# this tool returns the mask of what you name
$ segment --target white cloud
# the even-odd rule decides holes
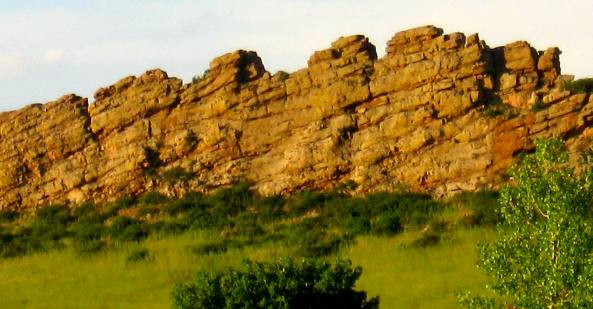
[[[46,51],[44,59],[47,63],[55,63],[60,61],[63,59],[64,53],[63,51],[58,49],[51,48]]]

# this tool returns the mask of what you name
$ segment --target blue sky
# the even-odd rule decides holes
[[[269,71],[285,70],[292,71],[303,67],[314,50],[325,48],[339,36],[359,33],[367,35],[376,46],[381,57],[386,42],[395,32],[424,24],[434,24],[449,32],[479,33],[491,47],[522,39],[529,41],[537,50],[558,45],[563,52],[561,57],[563,73],[584,77],[593,75],[593,19],[589,16],[593,9],[593,1],[583,0],[547,1],[525,0],[521,1],[431,0],[404,1],[386,0],[253,0],[249,1],[229,0],[208,1],[163,0],[31,1],[1,0],[0,5],[0,111],[14,109],[30,103],[51,101],[66,93],[74,93],[91,98],[95,90],[130,74],[137,75],[149,69],[158,67],[186,81],[205,70],[213,57],[239,48],[257,51]]]

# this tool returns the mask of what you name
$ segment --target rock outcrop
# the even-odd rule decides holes
[[[535,139],[556,136],[564,138],[572,151],[589,147],[593,117],[593,96],[562,91],[559,85],[568,78],[560,75],[559,48],[538,51],[521,41],[492,49],[475,34],[466,37],[463,33],[444,34],[441,28],[426,26],[397,33],[388,43],[385,56],[378,60],[375,48],[363,35],[340,37],[327,49],[315,52],[309,59],[307,68],[291,73],[279,72],[273,75],[267,72],[256,53],[239,50],[214,59],[206,73],[188,85],[160,70],[152,70],[139,77],[130,76],[96,92],[94,103],[89,105],[86,98],[69,95],[43,105],[37,104],[0,115],[0,208],[32,207],[57,202],[106,201],[125,195],[137,195],[150,190],[158,190],[171,195],[180,195],[189,190],[208,191],[242,180],[249,181],[261,194],[283,194],[306,189],[326,190],[346,182],[356,182],[358,193],[404,186],[410,189],[439,195],[498,186],[506,169],[516,161],[518,153],[531,150]]]

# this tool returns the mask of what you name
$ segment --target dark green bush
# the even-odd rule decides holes
[[[73,241],[80,243],[90,242],[96,240],[100,239],[104,233],[104,229],[103,225],[92,222],[80,221],[75,222],[77,223],[72,224],[69,228]]]
[[[156,233],[162,235],[173,235],[178,234],[188,229],[190,227],[185,223],[178,220],[167,220],[165,221],[158,221],[150,225],[150,229],[151,233]]]
[[[121,209],[129,208],[136,204],[136,200],[134,197],[130,196],[122,196],[115,201],[114,204]]]
[[[432,246],[438,244],[441,240],[441,234],[433,232],[426,232],[428,233],[423,233],[421,237],[412,242],[412,246],[419,247],[427,247]]]
[[[290,77],[290,74],[284,71],[280,70],[281,71],[277,71],[274,75],[275,78],[276,76],[278,80],[282,82],[283,81],[284,81]]]
[[[57,242],[69,235],[68,230],[66,225],[54,223],[45,222],[35,222],[29,226],[31,232],[30,237],[41,241],[49,245],[50,244]]]
[[[133,263],[150,260],[154,259],[154,257],[147,248],[138,248],[133,250],[127,255],[126,261],[128,263]]]
[[[12,222],[16,220],[20,217],[20,213],[18,211],[9,209],[2,209],[4,210],[0,210],[0,223],[8,223]]]
[[[541,100],[537,100],[531,107],[531,109],[533,112],[537,112],[542,110],[545,109],[546,105]]]
[[[74,217],[70,213],[70,209],[63,205],[51,205],[42,207],[37,210],[36,213],[35,221],[39,223],[44,223],[54,225],[66,225],[74,220]]]
[[[163,211],[168,214],[172,216],[189,211],[190,209],[197,208],[203,209],[206,208],[206,203],[204,198],[202,194],[197,192],[190,192],[185,196],[181,198],[176,200],[170,201],[163,206]]]
[[[324,193],[318,192],[304,191],[296,194],[293,198],[288,201],[287,206],[289,214],[293,216],[300,216],[310,211],[320,209],[323,205],[330,197]]]
[[[105,214],[106,217],[112,217],[117,216],[120,210],[129,208],[135,205],[137,200],[133,197],[129,196],[124,196],[119,198],[115,201],[107,205],[107,210]]]
[[[498,192],[492,191],[479,191],[477,192],[463,192],[453,197],[450,203],[462,205],[468,208],[470,212],[464,219],[463,223],[467,226],[479,226],[477,225],[493,226],[501,221],[501,216],[497,213],[498,205],[497,199],[499,195]]]
[[[141,204],[148,205],[152,205],[164,203],[168,201],[168,198],[164,195],[159,192],[155,191],[151,191],[143,194],[139,197],[138,202]]]
[[[192,83],[197,83],[203,80],[205,80],[208,75],[209,75],[210,71],[211,70],[207,69],[201,74],[194,75],[192,78]]]
[[[323,257],[337,252],[342,245],[346,245],[352,241],[352,236],[348,234],[329,233],[325,231],[317,231],[313,230],[305,233],[299,236],[300,240],[298,247],[298,253],[306,257]]]
[[[252,193],[249,189],[250,185],[245,182],[240,182],[231,187],[220,189],[213,194],[207,197],[206,201],[211,207],[214,212],[222,212],[224,216],[231,215],[235,215],[247,209],[253,202],[254,197]]]
[[[179,181],[184,182],[190,180],[193,176],[192,174],[188,172],[184,169],[180,167],[173,167],[173,168],[166,170],[162,175],[163,180],[169,183],[174,183]]]
[[[71,209],[71,214],[74,218],[78,218],[86,216],[93,215],[97,213],[97,210],[95,206],[91,203],[84,203],[76,207]]]
[[[593,92],[593,78],[582,78],[584,79],[580,79],[571,81],[566,81],[562,86],[562,90],[567,90],[573,93],[586,93]]]
[[[106,244],[101,240],[98,239],[89,241],[81,242],[77,242],[73,243],[75,251],[79,254],[83,255],[94,254],[99,252],[105,248]]]
[[[184,140],[186,145],[192,147],[196,145],[199,141],[199,139],[195,132],[193,130],[189,130],[184,138]]]
[[[148,235],[148,229],[144,226],[143,226],[142,222],[132,218],[124,216],[119,216],[114,219],[110,227],[108,232],[112,239],[118,241],[135,241],[137,242],[147,237]]]
[[[392,212],[394,213],[387,213],[379,216],[377,220],[372,224],[372,233],[380,235],[394,235],[402,231],[403,229],[400,216],[398,213]]]
[[[350,219],[347,226],[347,228],[350,234],[357,235],[366,234],[371,231],[372,227],[372,224],[369,218],[365,216],[355,216],[351,218]]]
[[[214,241],[208,242],[198,245],[191,247],[190,249],[193,254],[199,255],[218,254],[223,253],[232,248],[240,248],[244,246],[244,244],[237,240],[228,238],[218,241]]]
[[[264,234],[265,232],[262,226],[258,222],[258,216],[253,213],[245,212],[238,215],[231,220],[230,225],[229,236],[243,236],[252,238]]]
[[[43,250],[42,243],[38,239],[30,238],[30,232],[24,231],[14,233],[8,230],[0,229],[0,257],[4,258],[21,256],[25,254],[38,251]]]
[[[433,199],[428,195],[415,193],[401,192],[381,192],[368,195],[365,199],[353,199],[352,202],[348,202],[347,207],[343,207],[343,211],[347,212],[346,216],[351,216],[355,213],[358,218],[362,216],[371,219],[376,219],[375,224],[378,231],[390,233],[395,233],[403,230],[404,226],[416,227],[421,226],[427,222],[435,215],[442,211],[443,206]]]
[[[259,218],[264,222],[269,222],[281,218],[285,213],[283,207],[287,201],[283,197],[276,195],[275,196],[271,196],[260,199],[255,207]]]
[[[354,286],[362,272],[360,267],[353,267],[349,261],[339,261],[334,265],[324,261],[314,260],[304,260],[298,263],[287,257],[274,262],[260,263],[245,260],[241,269],[218,272],[200,272],[194,282],[176,285],[171,294],[174,308],[214,308],[218,309],[229,308],[326,308],[378,308],[379,302],[378,298],[368,299],[366,293],[362,291],[355,291]]]
[[[232,228],[232,218],[246,211],[249,207],[253,205],[255,200],[253,195],[249,190],[249,184],[245,183],[239,183],[231,187],[221,189],[204,199],[199,196],[193,196],[194,201],[187,202],[185,207],[189,209],[184,217],[185,223],[195,229],[216,229],[220,230]]]

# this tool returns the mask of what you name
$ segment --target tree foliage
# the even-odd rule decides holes
[[[488,273],[494,282],[488,287],[499,296],[496,300],[483,297],[473,297],[466,295],[463,301],[469,308],[484,308],[505,307],[504,303],[515,308],[593,308],[593,224],[591,212],[593,192],[593,175],[587,167],[577,175],[569,163],[569,157],[560,140],[538,141],[535,153],[525,156],[518,166],[510,171],[511,179],[514,184],[501,189],[499,202],[500,206],[499,212],[504,220],[496,226],[500,237],[492,243],[481,244],[478,249],[480,260],[478,266]]]
[[[367,299],[367,293],[353,289],[355,283],[361,275],[362,270],[358,267],[353,268],[349,262],[339,260],[335,265],[319,260],[305,260],[298,263],[287,257],[274,262],[260,263],[246,260],[241,270],[230,269],[222,272],[200,272],[193,283],[177,285],[172,292],[173,308],[265,308],[346,308],[362,308],[377,309],[379,303],[378,298]]]

